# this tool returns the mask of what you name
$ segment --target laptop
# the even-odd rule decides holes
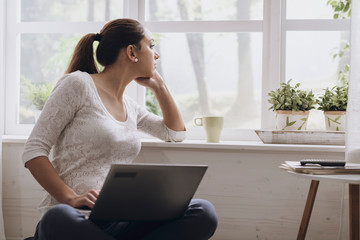
[[[97,200],[90,214],[89,219],[95,222],[110,221],[164,221],[178,218],[183,215],[195,193],[206,171],[208,166],[204,165],[181,165],[159,164],[113,164],[106,178]]]

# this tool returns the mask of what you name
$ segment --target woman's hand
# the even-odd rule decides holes
[[[135,80],[138,84],[148,88],[152,90],[158,89],[164,85],[164,82],[162,78],[158,72],[156,70],[154,74],[154,75],[150,77],[140,77],[135,79]]]
[[[175,131],[183,131],[186,129],[179,111],[167,87],[159,73],[155,71],[154,75],[150,77],[140,77],[135,79],[136,82],[141,85],[147,87],[152,90],[160,106],[161,110],[163,114],[163,120],[166,126],[171,129]]]
[[[79,195],[69,200],[68,204],[73,207],[84,207],[84,206],[88,207],[92,209],[99,195],[99,191],[95,190],[91,190],[86,193],[81,195]]]
[[[25,165],[30,171],[33,176],[48,193],[55,198],[58,202],[63,203],[70,205],[74,207],[82,207],[86,206],[92,208],[100,192],[96,190],[91,190],[84,194],[80,195],[76,194],[76,192],[64,183],[64,181],[60,178],[58,174],[49,160],[47,156],[40,156],[34,158],[26,163]]]

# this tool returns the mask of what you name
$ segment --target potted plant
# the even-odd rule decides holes
[[[326,130],[331,131],[345,131],[346,113],[348,97],[348,84],[346,83],[340,86],[334,86],[332,89],[326,88],[324,93],[320,96],[319,96],[317,100],[317,104],[319,105],[317,109],[324,111]]]
[[[43,83],[34,83],[23,77],[23,79],[21,87],[23,92],[23,96],[24,100],[30,102],[33,107],[35,107],[34,113],[35,121],[37,120],[44,106],[46,101],[50,95],[53,88],[56,84],[52,82],[48,83],[41,82]]]
[[[268,94],[269,98],[268,101],[272,106],[268,109],[275,111],[276,115],[276,129],[281,130],[306,130],[306,126],[309,113],[309,110],[315,108],[316,99],[314,95],[311,90],[309,91],[301,90],[299,89],[300,83],[298,83],[294,86],[290,86],[291,79],[286,83],[281,83],[280,87],[274,91],[270,91]]]

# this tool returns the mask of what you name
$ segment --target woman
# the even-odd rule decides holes
[[[97,225],[84,217],[76,208],[93,207],[111,163],[130,163],[139,153],[141,145],[138,129],[166,141],[182,141],[185,137],[185,127],[177,107],[162,78],[156,70],[156,60],[160,57],[154,49],[154,42],[150,32],[137,21],[130,19],[119,19],[110,22],[97,34],[87,34],[80,40],[76,48],[66,74],[58,82],[47,102],[25,146],[23,161],[34,177],[48,193],[39,207],[44,214],[36,229],[35,239],[59,239],[63,240],[80,239],[168,239],[187,239],[209,239],[215,231],[217,224],[217,217],[214,207],[206,200],[192,200],[183,217],[177,220],[163,223],[111,222]],[[155,94],[163,113],[163,119],[146,111],[124,94],[126,86],[133,81],[148,88]],[[93,41],[99,42],[96,52],[96,59],[105,68],[100,73],[96,66],[93,55]],[[52,147],[53,162],[50,162],[48,156]]]

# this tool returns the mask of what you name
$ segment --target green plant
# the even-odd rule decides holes
[[[162,116],[162,113],[159,105],[154,94],[150,89],[146,88],[146,107],[148,111],[154,113],[155,115]]]
[[[342,18],[343,19],[349,18],[351,15],[351,0],[328,0],[327,5],[331,5],[332,9],[333,7],[334,13],[333,18],[336,19]]]
[[[348,93],[348,84],[345,84],[341,86],[334,86],[332,89],[326,88],[324,93],[316,100],[318,105],[319,105],[318,110],[327,111],[346,111],[347,107]]]
[[[341,71],[339,71],[338,75],[338,79],[342,85],[347,86],[348,86],[348,82],[349,76],[350,67],[347,63]]]
[[[341,47],[335,48],[333,49],[338,51],[334,53],[332,55],[333,59],[339,58],[340,59],[345,56],[348,57],[350,50],[350,46],[349,42],[348,42],[344,40],[343,42],[342,40]]]
[[[50,83],[34,83],[30,81],[23,77],[22,79],[22,83],[21,87],[23,92],[23,96],[24,100],[31,102],[32,105],[38,110],[42,110],[45,103],[51,93],[51,92],[55,85],[56,84],[52,82]]]
[[[311,90],[307,91],[298,89],[301,83],[297,83],[294,87],[290,85],[291,79],[286,83],[281,83],[281,87],[277,89],[268,93],[269,97],[268,102],[273,105],[268,109],[273,111],[282,110],[303,111],[307,111],[315,108],[316,99],[314,95]]]

